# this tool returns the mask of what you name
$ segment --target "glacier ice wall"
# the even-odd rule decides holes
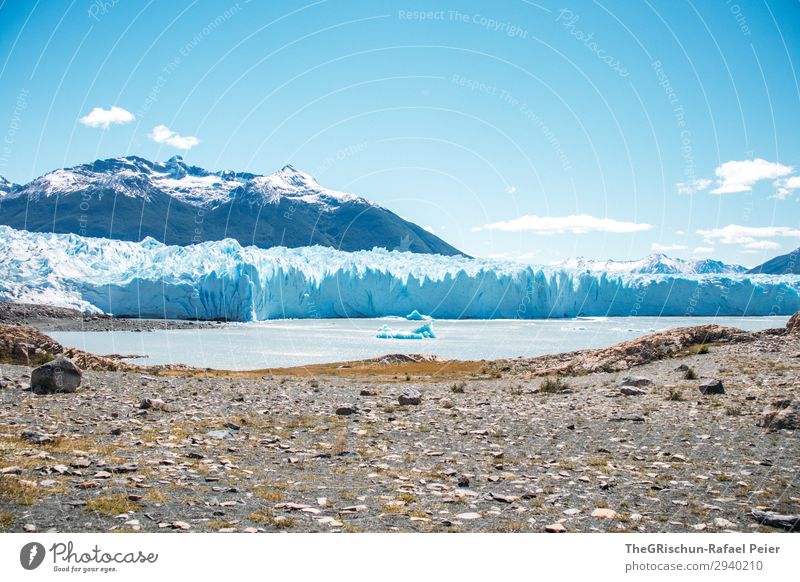
[[[227,239],[185,247],[167,246],[148,238],[138,243],[59,234],[31,233],[0,226],[0,299],[44,303],[127,316],[217,319],[244,321],[283,318],[302,318],[403,316],[416,309],[435,318],[533,318],[591,316],[779,315],[800,311],[800,277],[757,275],[618,275],[539,268],[498,261],[416,254],[378,249],[349,253],[323,247],[257,249]]]

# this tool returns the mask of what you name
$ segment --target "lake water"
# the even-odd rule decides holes
[[[412,330],[421,323],[392,318],[372,319],[322,319],[282,320],[232,325],[222,328],[141,332],[50,332],[51,336],[64,345],[99,354],[139,354],[147,357],[127,361],[144,364],[186,364],[192,366],[234,370],[292,366],[369,358],[392,353],[415,353],[434,354],[446,359],[474,360],[538,355],[607,346],[664,329],[709,323],[754,330],[786,326],[788,316],[770,317],[693,317],[621,317],[544,320],[437,320],[432,326],[438,338],[418,340],[376,339],[377,330],[384,324],[396,329]]]

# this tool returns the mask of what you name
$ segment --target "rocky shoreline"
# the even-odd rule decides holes
[[[127,331],[142,332],[158,330],[210,328],[224,326],[224,322],[196,320],[152,319],[142,318],[123,318],[102,314],[87,314],[74,309],[35,304],[0,302],[0,324],[15,325],[28,325],[44,331]]]
[[[348,532],[428,531],[461,532],[784,531],[795,526],[800,507],[800,462],[795,431],[800,417],[800,315],[795,315],[786,329],[752,333],[714,326],[670,330],[600,350],[491,362],[449,362],[430,358],[394,357],[335,365],[243,373],[181,369],[134,368],[113,359],[73,352],[71,359],[83,369],[80,386],[72,393],[31,392],[32,364],[20,365],[18,344],[44,360],[59,350],[34,329],[9,324],[0,329],[0,399],[0,531]]]

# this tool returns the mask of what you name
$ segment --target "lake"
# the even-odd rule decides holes
[[[363,359],[394,353],[412,353],[433,354],[446,359],[476,360],[538,355],[606,346],[668,328],[714,323],[752,331],[785,326],[788,316],[769,317],[692,317],[617,317],[539,320],[436,320],[432,326],[438,338],[417,340],[379,339],[375,335],[382,325],[406,331],[414,330],[421,323],[397,318],[363,319],[314,319],[280,320],[232,325],[220,328],[142,332],[51,332],[48,334],[64,345],[99,354],[136,354],[148,357],[127,360],[138,364],[185,364],[198,367],[234,370],[280,367]]]

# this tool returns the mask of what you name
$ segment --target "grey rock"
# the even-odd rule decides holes
[[[608,508],[597,508],[592,511],[591,516],[595,518],[604,519],[608,519],[612,520],[617,518],[618,515],[616,511]]]
[[[725,392],[722,381],[718,379],[713,379],[705,381],[698,386],[699,391],[704,395],[721,394],[725,394]]]
[[[111,473],[129,473],[134,472],[138,470],[138,466],[134,463],[126,463],[121,465],[109,466],[108,469]]]
[[[140,401],[139,407],[140,409],[149,410],[147,409],[155,410],[159,410],[166,411],[166,404],[163,400],[156,398],[145,398]]]
[[[800,428],[800,400],[785,398],[774,401],[764,409],[760,423],[760,425],[766,428],[777,429],[785,429],[794,430]]]
[[[632,386],[637,387],[648,386],[653,384],[652,380],[648,378],[640,376],[629,376],[622,379],[621,386]]]
[[[800,333],[800,310],[792,315],[787,323],[786,328],[788,333]]]
[[[623,416],[613,417],[608,420],[611,422],[623,422],[627,421],[634,422],[644,422],[645,418],[641,416],[637,415],[631,416]]]
[[[640,388],[633,386],[623,385],[620,389],[621,393],[627,396],[638,396],[646,394],[646,391]]]
[[[222,429],[220,430],[213,430],[206,433],[206,436],[213,439],[222,440],[231,438],[233,436],[231,432],[227,430]]]
[[[413,388],[405,388],[398,398],[399,405],[419,405],[421,402],[421,393]]]
[[[754,519],[763,525],[785,529],[789,531],[800,531],[800,515],[781,514],[774,512],[754,509],[750,514]]]
[[[339,404],[336,409],[336,414],[338,415],[345,416],[350,415],[357,414],[358,411],[355,405],[349,404]]]
[[[32,371],[31,376],[30,385],[33,392],[37,394],[70,393],[74,393],[80,385],[82,377],[82,371],[70,360],[64,357],[59,357],[54,360],[36,368]]]
[[[21,438],[26,441],[38,445],[51,443],[56,439],[53,435],[36,430],[32,430],[30,431],[26,431],[21,434]]]

